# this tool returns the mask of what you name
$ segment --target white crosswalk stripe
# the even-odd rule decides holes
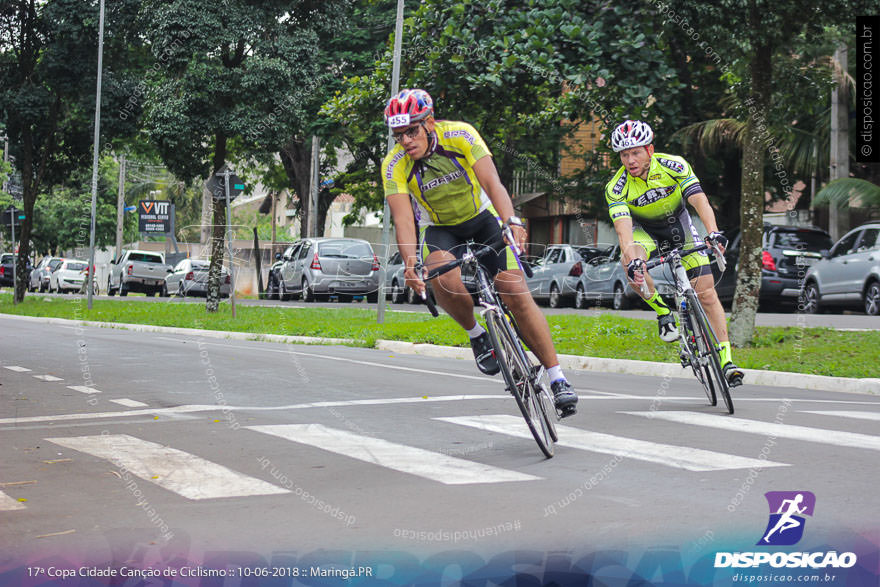
[[[102,393],[101,391],[87,386],[67,386],[69,389],[83,393],[88,394],[95,394]]]
[[[832,416],[857,419],[880,421],[880,412],[852,411],[843,410],[841,411],[832,411],[803,411],[803,413]]]
[[[32,370],[27,368],[19,366],[5,366],[6,369],[16,372],[29,372]]]
[[[54,382],[63,381],[63,379],[61,378],[50,375],[34,375],[35,378],[46,382]]]
[[[539,477],[499,468],[422,449],[324,426],[320,424],[303,424],[299,425],[278,425],[252,426],[247,429],[283,438],[295,442],[312,446],[366,462],[451,485],[497,483],[505,482],[537,480]]]
[[[0,491],[0,511],[10,511],[26,509],[26,506],[13,498]]]
[[[632,412],[627,411],[621,413],[691,425],[708,427],[718,430],[724,430],[799,440],[823,444],[874,450],[880,450],[880,437],[857,433],[777,423],[682,411],[666,411]]]
[[[108,401],[127,407],[133,408],[142,407],[146,407],[148,404],[138,401],[125,398],[120,399],[112,399]]]
[[[266,482],[237,472],[189,453],[123,434],[45,439],[61,446],[108,460],[124,475],[126,472],[190,499],[196,500],[229,497],[282,494],[290,491]]]
[[[590,431],[568,426],[557,425],[559,440],[556,444],[560,446],[624,457],[692,471],[709,471],[763,467],[775,467],[788,466],[787,464],[761,460],[705,450],[634,439]],[[435,419],[522,438],[533,438],[523,419],[509,415],[491,415],[486,416],[445,417]]]

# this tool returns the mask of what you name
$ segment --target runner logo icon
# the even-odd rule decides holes
[[[813,516],[816,499],[814,493],[807,491],[774,491],[764,493],[769,505],[770,515],[766,530],[757,545],[789,546],[798,543],[803,535],[805,523],[805,516]]]

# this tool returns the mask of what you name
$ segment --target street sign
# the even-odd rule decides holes
[[[225,183],[225,173],[228,167],[224,166],[205,183],[206,187],[211,193],[215,200],[226,200]],[[233,201],[245,188],[245,183],[236,175],[230,171],[229,178],[229,199]]]
[[[140,201],[138,206],[139,226],[139,232],[151,234],[163,234],[167,235],[172,233],[174,209],[174,205],[168,201],[154,201]]]
[[[10,206],[3,211],[2,224],[6,226],[11,226],[13,220],[16,226],[21,225],[21,221],[25,219],[24,211]]]

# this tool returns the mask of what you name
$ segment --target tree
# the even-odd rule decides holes
[[[208,177],[218,171],[230,157],[265,150],[266,144],[278,144],[284,118],[298,116],[302,102],[318,72],[315,62],[319,33],[329,30],[341,2],[319,1],[288,2],[273,0],[258,3],[234,2],[219,4],[205,0],[145,0],[141,15],[142,26],[151,42],[153,54],[162,65],[150,75],[144,114],[148,131],[166,165],[176,176],[189,180]],[[225,203],[218,200],[213,205],[213,223],[207,311],[218,310],[220,269],[223,257]]]
[[[736,101],[734,106],[735,118],[743,120],[742,197],[740,212],[741,242],[739,266],[730,331],[732,345],[741,347],[750,344],[753,336],[761,277],[761,269],[766,151],[776,148],[771,131],[774,63],[792,55],[791,48],[798,38],[813,39],[825,34],[825,25],[837,25],[846,30],[852,27],[855,15],[866,8],[840,0],[811,5],[790,1],[749,0],[744,3],[734,0],[723,0],[713,5],[686,0],[672,3],[677,13],[693,15],[702,28],[701,35],[712,40],[714,50],[723,55],[728,55],[730,63],[723,69]],[[702,46],[692,45],[694,52]]]
[[[46,186],[61,183],[73,169],[86,167],[92,145],[97,63],[98,9],[95,1],[84,4],[77,0],[17,0],[0,4],[0,115],[4,121],[16,167],[21,172],[25,218],[21,226],[18,274],[23,276],[32,236],[35,205],[39,194]],[[131,34],[137,0],[121,0],[110,4],[106,15],[105,66],[109,71],[104,80],[102,103],[102,132],[106,138],[131,132],[131,125],[113,114],[116,107],[125,100],[128,83],[126,73],[130,47],[138,45]],[[15,289],[15,300],[23,300],[26,283],[21,279]]]

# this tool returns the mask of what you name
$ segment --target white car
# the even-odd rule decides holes
[[[50,277],[48,289],[50,293],[58,293],[77,292],[81,290],[88,271],[88,262],[83,260],[73,259],[63,259],[63,261],[51,275]]]

